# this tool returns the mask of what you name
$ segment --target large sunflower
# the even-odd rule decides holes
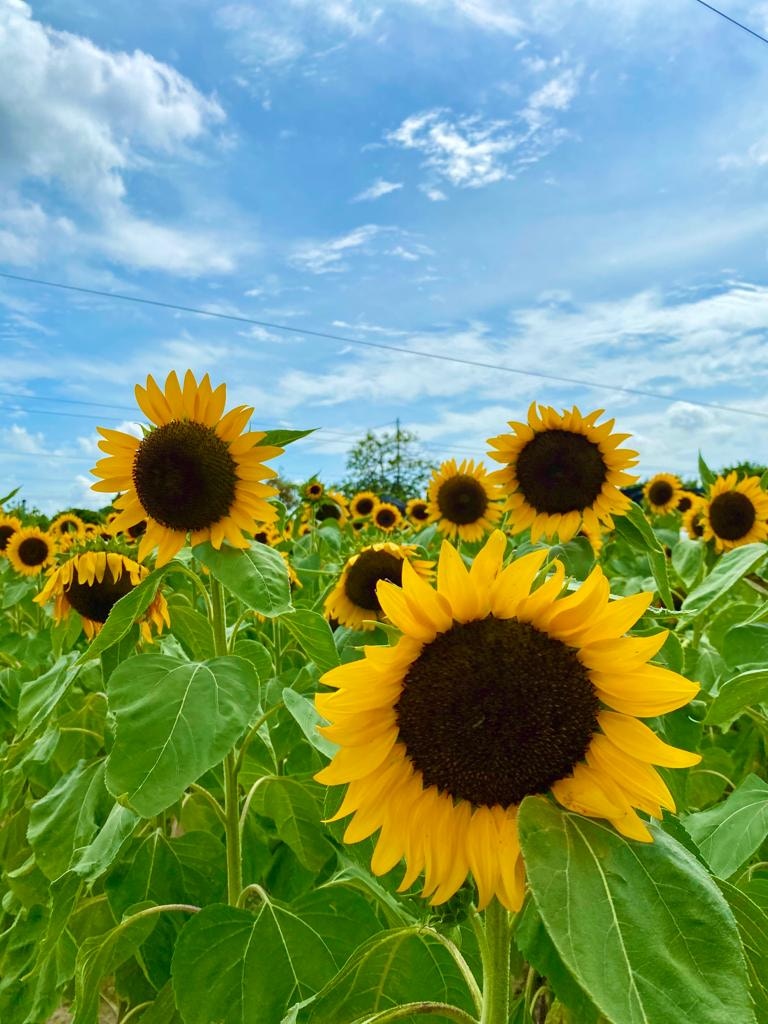
[[[148,575],[149,570],[126,556],[115,552],[89,551],[76,555],[64,563],[50,574],[44,588],[34,600],[42,605],[54,599],[54,619],[57,624],[74,611],[81,616],[85,633],[89,640],[99,632],[115,603],[129,592]],[[144,640],[151,642],[151,624],[161,633],[164,625],[171,626],[166,600],[159,590],[139,621]]]
[[[639,720],[682,707],[699,688],[671,670],[646,663],[664,643],[665,631],[650,637],[623,636],[650,604],[651,593],[610,601],[608,580],[597,566],[578,590],[563,597],[564,567],[556,562],[553,576],[532,591],[547,554],[537,550],[501,569],[506,537],[496,530],[468,570],[456,549],[444,541],[438,566],[436,592],[404,561],[401,587],[382,582],[376,590],[384,613],[404,634],[393,648],[365,646],[363,659],[329,671],[322,680],[335,691],[316,695],[317,709],[331,724],[320,731],[341,748],[316,778],[329,785],[349,784],[335,819],[353,814],[344,839],[354,843],[381,829],[371,863],[375,874],[386,873],[405,858],[404,890],[424,871],[424,894],[437,904],[451,898],[471,870],[479,890],[480,908],[495,895],[509,910],[519,910],[524,896],[524,870],[517,833],[517,807],[526,795],[551,792],[565,808],[610,821],[623,835],[646,842],[653,838],[636,810],[658,817],[675,803],[653,765],[684,767],[698,763],[699,756],[667,745]]]
[[[157,565],[165,564],[181,549],[190,533],[192,545],[208,540],[218,549],[226,538],[234,547],[247,548],[249,544],[242,531],[252,531],[255,521],[272,522],[277,512],[264,500],[278,491],[262,481],[277,474],[263,462],[282,453],[282,448],[258,445],[264,436],[263,432],[243,432],[254,411],[250,406],[237,406],[222,416],[227,392],[223,384],[213,390],[207,373],[198,384],[191,371],[187,371],[182,389],[175,372],[169,373],[163,392],[149,375],[146,388],[135,387],[138,405],[155,426],[141,439],[118,431],[98,428],[104,439],[98,445],[109,457],[99,460],[93,472],[102,479],[91,487],[100,492],[124,492],[113,504],[122,511],[112,525],[114,530],[127,530],[146,519],[147,525],[139,546],[139,561],[157,546]]]
[[[371,491],[364,491],[356,493],[349,503],[350,515],[356,519],[370,516],[380,501],[378,495]]]
[[[356,630],[374,629],[373,620],[385,618],[377,594],[377,584],[384,579],[400,586],[404,560],[408,561],[419,576],[425,579],[431,578],[433,562],[417,558],[415,545],[402,545],[386,542],[367,546],[347,560],[335,586],[326,599],[324,607],[326,618],[337,620],[340,624]]]
[[[6,556],[8,543],[15,533],[22,528],[22,522],[18,517],[11,515],[0,515],[0,556]]]
[[[487,454],[505,466],[490,477],[502,486],[507,495],[506,507],[511,511],[513,533],[518,533],[530,526],[534,543],[543,535],[551,539],[556,533],[562,542],[570,540],[584,524],[591,531],[599,530],[601,522],[609,529],[613,527],[612,515],[626,513],[631,501],[618,488],[633,483],[638,478],[624,471],[635,464],[637,453],[617,446],[630,435],[612,433],[614,419],[596,425],[604,410],[596,410],[583,417],[577,407],[559,413],[552,407],[531,403],[527,423],[510,421],[513,432],[488,439],[495,450]]]
[[[428,487],[427,500],[430,522],[436,522],[439,532],[452,539],[458,538],[470,542],[480,540],[498,522],[502,511],[498,499],[502,496],[482,463],[475,464],[474,460],[463,460],[458,466],[455,459],[441,463],[439,469],[434,470]]]
[[[650,478],[643,487],[643,495],[651,511],[655,514],[662,515],[677,509],[683,490],[680,479],[675,474],[659,473]]]
[[[703,538],[708,541],[713,539],[717,551],[721,552],[752,542],[765,541],[768,537],[768,495],[762,490],[758,476],[751,476],[738,480],[735,470],[726,477],[719,477],[710,488],[708,500],[704,505],[701,520],[703,527]]]
[[[5,554],[16,571],[24,575],[31,576],[39,575],[44,567],[50,564],[53,559],[56,549],[56,541],[51,535],[36,527],[23,527],[15,532],[10,538],[5,549]]]

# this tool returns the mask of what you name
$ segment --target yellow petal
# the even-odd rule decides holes
[[[444,540],[441,547],[437,570],[437,590],[450,604],[454,618],[460,622],[466,622],[479,618],[479,604],[474,586],[471,582],[468,570],[458,550],[448,541]]]
[[[609,711],[601,711],[598,716],[598,721],[603,731],[618,748],[641,761],[662,766],[680,768],[693,766],[701,762],[701,755],[674,747],[664,742],[647,726],[633,717]]]
[[[491,613],[498,618],[513,618],[521,601],[529,595],[532,583],[549,553],[545,548],[522,556],[503,569],[491,585]]]
[[[601,783],[599,774],[586,765],[576,764],[570,777],[558,780],[552,784],[551,791],[560,804],[570,810],[589,816],[609,818],[622,815],[623,806],[610,799]]]

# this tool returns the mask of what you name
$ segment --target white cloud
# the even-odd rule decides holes
[[[343,235],[321,242],[305,242],[298,246],[290,256],[290,262],[297,267],[315,274],[338,273],[349,268],[344,259],[349,252],[363,249],[383,230],[380,226],[369,224],[357,228]]]
[[[140,51],[130,53],[103,50],[84,37],[55,30],[34,19],[30,7],[21,0],[5,0],[0,6],[0,66],[14,71],[0,76],[0,119],[4,127],[0,159],[0,182],[9,197],[0,216],[0,238],[9,261],[30,263],[54,252],[64,259],[81,250],[96,251],[117,262],[133,266],[161,268],[185,274],[231,269],[230,246],[209,231],[152,223],[131,211],[128,175],[149,174],[162,176],[165,161],[192,158],[191,145],[204,141],[225,118],[219,102],[200,93],[190,81],[173,68]],[[68,216],[61,216],[53,207],[53,199],[32,202],[19,191],[32,182],[60,189],[68,203]]]
[[[351,201],[355,202],[375,200],[402,188],[402,183],[390,182],[379,177],[373,184],[356,195]]]
[[[423,184],[419,186],[420,189],[430,201],[437,202],[442,201],[446,201],[448,198],[445,192],[436,187]]]

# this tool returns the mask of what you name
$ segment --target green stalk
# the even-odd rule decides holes
[[[238,781],[238,764],[235,752],[231,751],[226,756],[223,763],[224,783],[224,807],[227,871],[227,891],[228,903],[232,906],[236,906],[242,889],[242,862]],[[211,580],[211,600],[212,626],[214,641],[214,650],[217,657],[228,655],[224,593],[221,584],[212,575]]]
[[[481,947],[483,967],[483,1003],[481,1024],[508,1024],[510,1003],[511,918],[507,911],[495,897],[485,910],[484,927],[486,942]]]

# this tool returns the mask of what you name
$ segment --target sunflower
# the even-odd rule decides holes
[[[424,526],[429,520],[429,508],[428,504],[424,499],[418,498],[410,499],[406,506],[406,516],[414,526]]]
[[[345,497],[337,492],[327,491],[322,498],[317,500],[312,507],[314,511],[314,519],[317,524],[330,520],[336,520],[341,528],[347,523],[347,505]],[[313,513],[307,508],[304,519],[309,520]]]
[[[706,502],[699,498],[692,505],[683,515],[682,526],[689,538],[694,539],[702,538],[704,533],[704,524],[703,520],[705,511]]]
[[[99,632],[116,602],[127,594],[148,575],[148,569],[122,554],[103,551],[90,551],[75,555],[51,573],[42,591],[33,599],[42,605],[54,599],[54,619],[57,624],[68,618],[72,610],[81,616],[84,630],[89,640]],[[152,642],[151,625],[160,633],[164,625],[170,626],[169,611],[164,597],[159,590],[139,621],[142,635],[147,642]]]
[[[501,507],[497,500],[502,496],[482,463],[475,464],[474,460],[463,460],[458,466],[455,459],[441,463],[439,469],[433,471],[427,494],[429,522],[436,522],[438,530],[448,538],[472,541],[480,540],[498,521],[501,515]]]
[[[677,509],[680,500],[684,492],[679,478],[675,474],[659,473],[650,478],[643,487],[643,496],[653,514],[662,515]]]
[[[325,493],[325,489],[322,483],[317,480],[311,480],[304,486],[303,495],[307,500],[314,502],[320,500]]]
[[[368,491],[364,491],[355,494],[350,503],[350,513],[353,518],[364,518],[370,516],[380,501],[378,497],[374,492]]]
[[[666,631],[650,637],[623,636],[650,605],[651,593],[610,601],[609,582],[597,566],[578,590],[563,596],[564,566],[558,562],[550,579],[531,590],[548,552],[538,549],[501,569],[506,537],[495,530],[468,570],[456,549],[444,541],[437,570],[437,589],[430,587],[407,561],[402,564],[402,587],[381,582],[376,590],[384,613],[404,634],[393,648],[366,646],[363,659],[330,670],[321,680],[335,691],[316,695],[317,710],[331,723],[320,731],[341,748],[316,778],[327,785],[350,784],[334,820],[353,814],[344,836],[346,842],[361,841],[380,829],[371,865],[376,875],[390,871],[404,857],[407,867],[400,888],[404,891],[424,871],[424,894],[434,905],[451,898],[471,871],[478,887],[480,909],[496,895],[507,910],[518,911],[524,898],[524,871],[517,830],[517,807],[526,795],[551,792],[564,808],[608,821],[625,836],[647,842],[653,839],[637,809],[657,818],[675,802],[653,765],[685,768],[700,761],[698,755],[669,746],[641,721],[684,706],[700,688],[671,670],[646,663],[664,643]]]
[[[702,517],[703,537],[707,541],[714,540],[716,551],[721,552],[752,542],[765,541],[768,537],[768,495],[762,490],[758,476],[745,477],[738,482],[735,470],[725,478],[720,477],[712,484]]]
[[[601,521],[609,529],[613,527],[611,515],[626,513],[631,501],[618,489],[638,479],[624,471],[635,464],[637,453],[617,446],[631,435],[611,433],[615,420],[609,420],[597,427],[596,422],[604,410],[596,410],[583,417],[577,407],[559,413],[552,407],[531,403],[527,423],[509,421],[514,432],[489,439],[489,444],[497,448],[488,455],[506,466],[492,474],[491,479],[500,484],[507,494],[506,506],[511,512],[513,533],[518,533],[530,526],[532,541],[536,542],[543,535],[551,539],[556,533],[562,543],[570,540],[584,524],[589,530],[597,530]]]
[[[404,561],[409,561],[420,578],[431,579],[433,562],[416,558],[416,545],[402,545],[386,542],[367,546],[347,560],[335,586],[325,601],[324,609],[327,620],[335,619],[342,625],[358,630],[370,630],[374,628],[374,620],[381,620],[384,616],[376,592],[378,582],[385,579],[400,586]]]
[[[18,517],[10,515],[0,515],[0,556],[7,556],[7,547],[10,540],[15,533],[22,528],[22,522]]]
[[[390,533],[397,529],[402,523],[402,515],[399,509],[393,504],[389,502],[380,502],[374,510],[372,518],[375,525],[379,530],[386,533]]]
[[[139,562],[157,546],[157,565],[165,564],[181,549],[190,533],[192,545],[208,540],[217,550],[225,539],[237,548],[248,548],[249,542],[242,531],[252,531],[255,521],[272,522],[278,513],[264,500],[278,491],[261,481],[277,474],[263,462],[282,453],[282,448],[258,445],[265,435],[260,432],[242,432],[253,414],[253,408],[239,405],[222,416],[227,393],[223,383],[213,390],[207,373],[198,384],[188,369],[182,390],[175,372],[168,374],[164,393],[149,375],[146,388],[135,387],[138,405],[155,426],[141,439],[118,431],[98,428],[104,439],[98,445],[109,457],[100,460],[92,472],[103,478],[92,487],[99,492],[124,492],[113,504],[122,511],[112,525],[115,530],[126,530],[146,519],[147,526],[139,545]]]
[[[700,496],[693,491],[683,490],[677,504],[677,511],[682,514],[686,512],[695,504],[700,500]]]
[[[64,536],[81,539],[86,535],[86,523],[74,513],[62,513],[55,518],[50,524],[48,531],[52,536]]]
[[[253,539],[258,542],[272,547],[283,540],[283,533],[272,523],[255,523],[252,533]]]
[[[21,527],[9,539],[5,550],[5,554],[16,571],[24,575],[33,576],[39,575],[44,567],[52,561],[56,550],[56,539],[49,534],[36,527]]]

